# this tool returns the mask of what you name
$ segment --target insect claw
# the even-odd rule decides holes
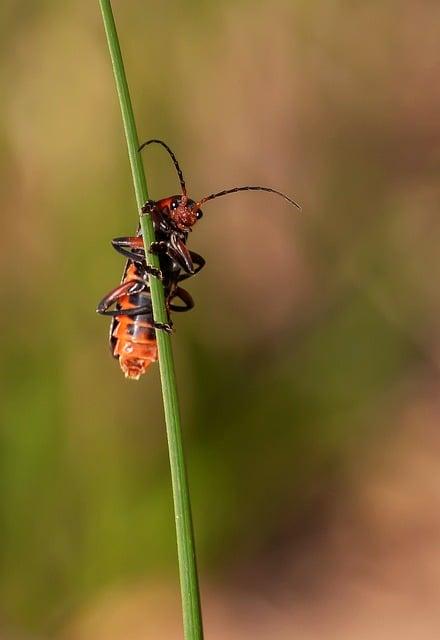
[[[150,215],[154,210],[156,205],[155,201],[151,200],[147,200],[145,204],[141,207],[141,216]]]
[[[171,335],[173,334],[173,327],[172,323],[165,323],[155,322],[154,324],[154,328],[160,330],[162,330]]]
[[[162,283],[164,281],[164,277],[163,273],[159,268],[153,267],[148,265],[145,272],[143,276],[144,281],[148,282],[149,278],[150,275],[155,277],[159,279]]]
[[[151,243],[148,252],[153,255],[157,255],[162,253],[166,253],[168,249],[167,244],[163,241],[156,241]]]

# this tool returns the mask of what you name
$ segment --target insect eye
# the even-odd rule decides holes
[[[201,209],[198,209],[196,212],[196,214],[197,220],[201,219],[203,217],[203,213]]]

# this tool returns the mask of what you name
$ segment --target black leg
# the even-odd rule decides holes
[[[152,314],[152,309],[151,304],[124,309],[109,309],[109,307],[116,303],[118,299],[129,294],[138,293],[145,289],[145,283],[133,280],[121,284],[104,297],[97,307],[97,312],[102,315],[112,317],[125,316],[132,317],[147,314]],[[172,323],[153,323],[154,328],[165,331],[170,334],[174,333]]]
[[[132,317],[136,316],[141,315],[151,314],[152,308],[151,310],[151,305],[145,305],[143,306],[139,306],[126,309],[117,309],[101,311],[99,313],[103,315],[111,317],[124,316]]]
[[[186,239],[176,234],[172,234],[170,238],[170,244],[173,249],[176,253],[176,260],[182,270],[189,274],[194,274],[194,267],[190,252],[186,244]]]
[[[147,264],[143,266],[145,267],[144,268],[147,273],[148,274],[153,276],[157,278],[162,282],[164,281],[164,277],[162,271],[158,268]]]
[[[186,261],[182,260],[182,256],[175,248],[170,246],[167,242],[163,241],[158,242],[153,242],[150,247],[149,251],[153,254],[158,255],[166,255],[179,265],[180,268],[186,272],[188,271],[188,265]],[[189,267],[192,268],[192,263]]]
[[[190,276],[195,272],[192,258],[191,256],[192,252],[189,251],[184,240],[175,234],[171,234],[169,242],[162,241],[158,242],[153,242],[150,246],[150,252],[157,255],[167,255],[178,264],[181,269]]]
[[[197,252],[189,251],[193,263],[195,266],[193,273],[185,273],[178,278],[179,282],[199,273],[206,263],[205,259],[200,255]]]
[[[122,283],[108,293],[100,302],[96,310],[100,315],[117,315],[116,313],[110,312],[107,309],[117,302],[117,300],[129,294],[139,293],[146,289],[146,283],[138,280],[132,280]]]
[[[156,241],[150,244],[149,251],[151,254],[160,255],[168,254],[169,250],[169,247],[166,241]]]
[[[111,242],[115,250],[135,262],[141,262],[145,261],[145,254],[142,236],[131,236],[123,237],[114,238]]]
[[[169,302],[169,310],[176,312],[185,312],[191,310],[194,306],[194,301],[191,295],[185,290],[180,287],[177,287],[174,292]],[[172,301],[177,298],[181,300],[185,306],[173,304]]]
[[[116,251],[123,255],[134,262],[143,264],[143,267],[147,274],[157,277],[159,280],[163,281],[163,275],[160,269],[145,263],[145,253],[142,236],[136,236],[134,237],[126,237],[116,238],[112,240],[112,244]]]

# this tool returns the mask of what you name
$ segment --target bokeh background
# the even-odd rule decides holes
[[[114,6],[141,139],[160,136],[175,149],[194,197],[237,184],[267,184],[288,192],[303,204],[302,215],[269,194],[240,194],[209,203],[189,245],[207,258],[207,268],[187,286],[197,301],[195,311],[176,318],[175,349],[196,531],[207,639],[213,640],[438,638],[440,633],[439,236],[440,59],[438,37],[440,5],[429,1],[333,2],[317,1],[115,2]],[[1,86],[0,162],[1,218],[1,414],[0,637],[4,640],[50,638],[62,640],[181,638],[180,614],[170,482],[157,366],[140,383],[126,381],[107,350],[108,321],[94,313],[97,301],[119,281],[124,261],[110,248],[110,238],[134,232],[137,216],[117,99],[97,2],[3,0],[0,10]],[[151,148],[144,156],[152,198],[177,192],[177,179],[164,150]]]

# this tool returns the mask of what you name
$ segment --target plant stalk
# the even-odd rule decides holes
[[[182,441],[180,413],[173,356],[170,336],[163,331],[156,331],[165,418],[167,433],[174,505],[183,615],[184,635],[185,640],[203,640],[203,632],[194,539],[189,490]],[[139,141],[118,37],[110,0],[99,0],[107,38],[122,115],[132,174],[137,205],[139,211],[148,198],[147,184],[139,150]],[[167,322],[163,285],[156,277],[150,277],[150,286],[154,320],[158,322]],[[141,216],[140,220],[147,262],[152,266],[159,267],[159,258],[149,253],[148,248],[155,239],[153,223],[149,216]]]

